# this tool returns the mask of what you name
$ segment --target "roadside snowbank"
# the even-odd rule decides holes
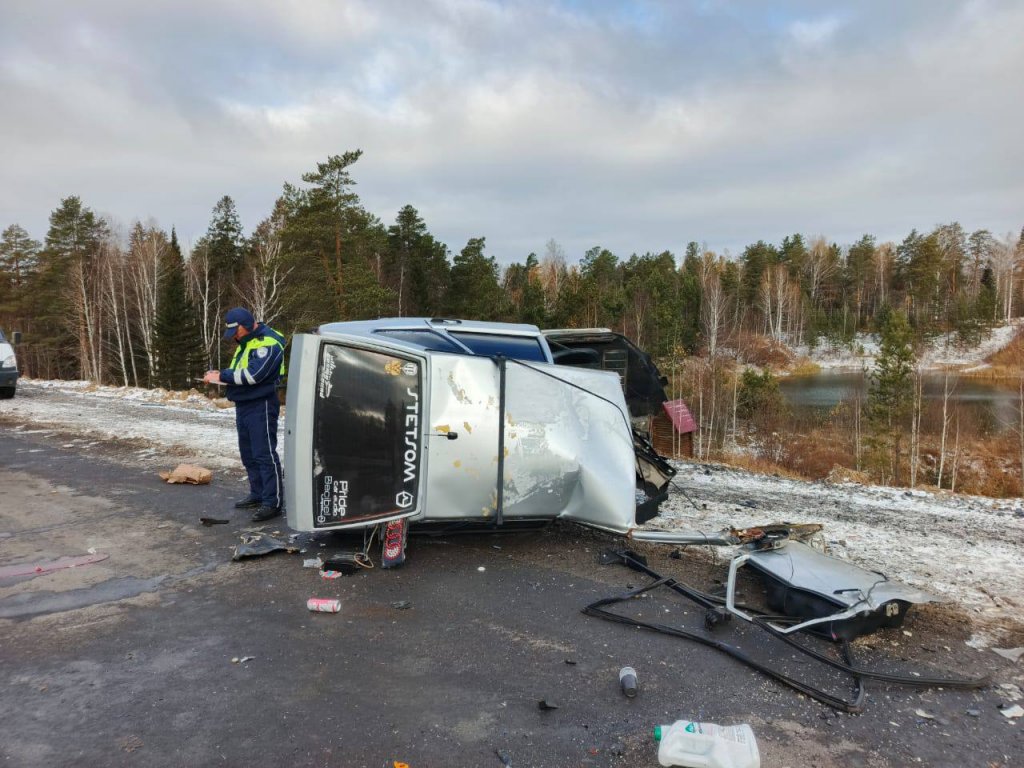
[[[195,391],[181,393],[126,387],[95,386],[87,382],[21,379],[14,399],[0,401],[0,416],[18,422],[22,429],[26,426],[49,428],[98,440],[127,440],[147,446],[139,449],[139,455],[195,456],[214,468],[233,468],[240,466],[233,408],[219,407],[216,402]]]

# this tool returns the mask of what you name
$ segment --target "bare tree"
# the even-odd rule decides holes
[[[258,320],[270,323],[281,311],[282,286],[294,268],[284,269],[281,259],[282,242],[281,237],[281,219],[272,217],[258,224],[254,233],[251,256],[247,261],[242,286],[237,292],[243,304],[247,305]]]
[[[131,235],[129,274],[130,288],[134,302],[136,325],[148,366],[147,370],[150,377],[156,369],[154,334],[157,314],[160,283],[169,245],[166,235],[152,223],[146,227],[137,224]]]
[[[783,265],[774,265],[765,269],[762,275],[759,293],[759,304],[764,316],[766,333],[774,340],[778,342],[784,342],[784,322],[789,311],[793,294],[790,289],[788,269]]]
[[[890,282],[895,255],[895,246],[888,241],[877,246],[875,250],[875,291],[878,307],[888,303],[888,286]]]
[[[951,408],[951,399],[956,389],[958,381],[955,377],[951,380],[948,370],[944,377],[942,408],[942,420],[939,463],[937,475],[936,487],[941,488],[944,475],[948,431],[953,414]]]
[[[547,242],[544,255],[539,265],[539,275],[544,294],[545,308],[546,312],[552,312],[556,306],[563,279],[567,271],[567,263],[564,249],[552,238]]]
[[[804,271],[807,281],[809,296],[812,306],[817,306],[820,299],[821,285],[836,273],[838,265],[831,248],[823,236],[818,236],[812,239],[804,267]]]
[[[192,250],[186,265],[187,284],[191,299],[199,311],[202,343],[206,354],[206,368],[216,367],[215,362],[220,360],[220,317],[222,309],[220,293],[213,277],[209,254],[209,249],[205,241],[200,241]]]
[[[952,461],[952,465],[950,490],[956,492],[956,485],[958,474],[960,454],[960,445],[959,441],[960,431],[960,424],[959,411],[957,411],[955,417],[955,437]]]
[[[1008,233],[1004,238],[995,242],[992,247],[990,260],[996,282],[997,294],[1002,305],[1002,318],[1008,322],[1013,316],[1013,303],[1020,262],[1022,255],[1019,251],[1016,237],[1012,233]]]
[[[699,276],[701,288],[700,320],[705,342],[708,348],[708,354],[712,359],[716,355],[721,331],[727,314],[726,299],[721,283],[718,263],[712,252],[705,251],[702,257]]]
[[[911,422],[910,467],[910,487],[916,487],[918,471],[920,463],[921,424],[923,408],[923,381],[924,375],[922,367],[918,366],[914,370],[912,415]]]

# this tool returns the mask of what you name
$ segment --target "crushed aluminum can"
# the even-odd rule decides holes
[[[341,606],[340,600],[336,599],[320,598],[311,598],[307,600],[307,610],[314,612],[339,613]]]

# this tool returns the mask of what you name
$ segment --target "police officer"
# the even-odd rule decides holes
[[[236,424],[240,454],[248,476],[250,495],[234,504],[237,509],[254,509],[252,521],[261,522],[280,515],[283,501],[282,471],[277,450],[277,430],[280,406],[276,388],[285,371],[284,352],[285,341],[283,335],[262,323],[257,323],[249,310],[237,306],[226,313],[224,340],[236,340],[238,346],[228,369],[208,371],[203,378],[205,382],[226,384],[226,397],[235,403]]]

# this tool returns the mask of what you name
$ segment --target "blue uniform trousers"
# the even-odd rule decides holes
[[[235,403],[236,424],[240,454],[248,476],[251,496],[266,506],[277,508],[283,503],[283,479],[280,461],[277,451],[277,431],[280,408],[278,396],[275,392],[269,397]]]

